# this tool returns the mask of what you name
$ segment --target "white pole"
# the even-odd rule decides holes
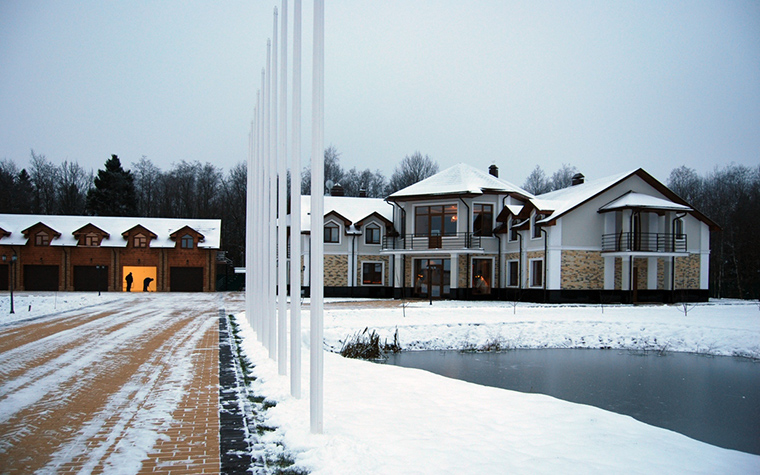
[[[290,278],[291,312],[290,316],[291,324],[291,395],[296,398],[301,398],[301,306],[300,302],[301,280],[301,164],[300,156],[301,122],[301,0],[294,0],[293,55],[292,90],[293,97],[291,125],[292,129],[291,166],[291,238]]]
[[[255,305],[254,311],[257,317],[256,322],[256,331],[258,341],[263,343],[263,315],[261,311],[261,302],[263,302],[262,276],[264,271],[264,241],[262,230],[265,229],[264,224],[263,206],[264,202],[263,193],[264,189],[263,184],[263,165],[267,155],[264,145],[268,136],[266,130],[266,117],[262,107],[260,122],[260,140],[261,144],[258,162],[256,166],[254,178],[256,191],[255,209],[256,215],[256,227],[255,231],[256,239],[256,253],[255,274],[252,276],[254,284],[257,305]],[[261,78],[263,90],[266,90],[266,82],[265,69],[262,68]]]
[[[263,215],[261,231],[264,234],[270,225],[269,189],[270,185],[269,181],[271,149],[271,55],[271,39],[267,43],[266,94],[266,104],[265,102],[266,114],[265,120],[266,126],[266,153],[262,160],[263,164],[262,171],[262,211]],[[262,294],[259,304],[262,310],[262,342],[265,348],[269,348],[270,344],[269,335],[270,317],[268,304],[270,296],[269,290],[271,279],[268,279],[266,269],[271,265],[269,261],[272,245],[271,238],[267,232],[267,238],[263,240],[264,244],[262,258],[262,273],[258,276],[261,280]]]
[[[246,205],[245,264],[246,271],[245,278],[245,301],[246,319],[252,326],[253,316],[251,311],[253,299],[253,291],[249,278],[253,260],[253,247],[251,241],[253,235],[252,231],[253,225],[252,211],[253,203],[253,189],[251,185],[253,174],[252,167],[255,147],[258,145],[258,138],[255,134],[257,123],[258,110],[255,107],[254,112],[255,120],[251,122],[251,130],[249,136],[249,153],[246,167],[247,171],[246,180]]]
[[[324,214],[324,6],[323,0],[314,0],[313,54],[312,123],[311,178],[311,266],[310,343],[310,425],[312,433],[319,434],[323,433],[323,403],[324,385],[323,336],[324,262],[323,224]]]
[[[271,85],[272,92],[271,97],[272,102],[271,133],[272,148],[270,152],[270,166],[268,175],[269,181],[269,226],[268,224],[270,247],[268,272],[267,277],[269,290],[266,304],[269,311],[269,324],[268,341],[269,357],[273,360],[277,360],[277,341],[276,334],[277,330],[276,317],[277,306],[276,301],[276,279],[273,274],[277,265],[277,251],[276,247],[277,241],[276,225],[277,201],[277,184],[276,180],[278,148],[278,123],[277,119],[278,109],[277,105],[278,97],[277,93],[278,89],[277,77],[278,71],[278,52],[277,48],[278,40],[278,11],[276,5],[274,9],[272,55]]]
[[[250,239],[247,244],[251,247],[245,254],[251,256],[250,263],[246,260],[246,272],[245,276],[246,294],[247,296],[250,288],[251,300],[247,302],[246,313],[250,316],[249,321],[251,328],[256,329],[258,324],[258,316],[255,309],[256,293],[255,269],[257,268],[259,257],[259,250],[258,239],[256,231],[258,228],[258,205],[257,207],[258,184],[255,178],[256,177],[261,157],[261,130],[262,125],[261,116],[261,91],[257,91],[257,97],[255,139],[256,145],[253,156],[253,160],[249,164],[247,168],[248,177],[247,186],[248,193],[247,210],[250,209],[251,223],[246,232],[250,234]]]
[[[287,375],[288,354],[287,349],[287,199],[287,0],[283,0],[281,11],[281,33],[280,84],[279,140],[278,179],[278,284],[278,374]]]

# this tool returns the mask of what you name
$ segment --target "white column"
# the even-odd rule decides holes
[[[647,260],[647,289],[656,290],[658,281],[658,257],[648,257]]]
[[[262,159],[261,177],[262,189],[261,193],[262,203],[262,215],[260,233],[266,233],[266,237],[262,241],[261,267],[259,276],[260,284],[261,299],[258,303],[262,317],[262,342],[265,348],[269,348],[270,344],[269,336],[270,316],[268,301],[270,297],[270,281],[266,271],[270,264],[269,259],[272,242],[267,231],[270,224],[269,217],[270,212],[269,203],[269,178],[271,147],[271,41],[267,42],[267,61],[265,81],[266,85],[265,118],[265,136],[266,144],[265,153]]]
[[[267,334],[268,339],[269,358],[277,360],[277,316],[276,293],[276,279],[272,273],[277,265],[277,234],[276,230],[277,198],[277,180],[278,136],[278,97],[277,93],[278,89],[277,77],[278,71],[278,53],[277,49],[278,41],[278,11],[275,5],[274,10],[273,33],[271,78],[271,99],[272,103],[271,112],[271,146],[268,178],[269,182],[269,221],[268,225],[270,246],[267,278],[268,284],[268,296],[265,302],[268,309],[269,319],[269,330]]]
[[[459,254],[453,252],[450,256],[451,265],[450,278],[450,290],[458,289],[459,275]],[[467,287],[467,284],[464,286]]]
[[[287,0],[282,0],[281,29],[280,93],[279,132],[278,187],[278,265],[277,269],[278,281],[278,357],[278,374],[283,375],[287,374],[288,357],[287,344],[287,231],[287,95]]]
[[[323,358],[323,341],[324,253],[323,232],[324,206],[324,38],[324,0],[314,0],[313,55],[312,121],[311,212],[311,296],[310,319],[310,428],[312,433],[323,433],[323,397],[324,393],[323,380],[324,363]]]
[[[301,10],[301,0],[294,0],[293,55],[292,90],[293,97],[291,125],[292,129],[291,166],[291,256],[290,262],[291,268],[290,286],[291,290],[291,395],[296,398],[301,398],[301,303],[300,299],[301,283],[301,163],[300,155],[301,149]]]

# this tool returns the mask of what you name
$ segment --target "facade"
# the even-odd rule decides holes
[[[14,290],[39,291],[124,291],[127,286],[127,276],[131,274],[131,291],[214,291],[216,286],[216,257],[220,244],[221,220],[70,216],[30,215],[1,214],[0,219],[0,255],[4,258],[0,265],[0,290],[8,290],[12,284]]]
[[[498,177],[498,169],[493,165],[488,173],[462,163],[393,194],[384,200],[325,197],[325,295],[379,296],[466,299],[501,299],[546,302],[663,302],[708,300],[710,231],[718,229],[715,224],[642,169],[588,182],[579,173],[570,188],[536,196]],[[357,218],[346,218],[355,203],[365,203]],[[377,269],[382,278],[365,277]],[[371,221],[380,231],[365,228]],[[309,249],[307,235],[303,247]]]

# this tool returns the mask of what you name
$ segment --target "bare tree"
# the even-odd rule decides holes
[[[17,182],[18,171],[14,162],[7,159],[0,161],[0,213],[10,213],[14,212],[15,202],[15,197],[18,193],[16,188]]]
[[[37,155],[32,149],[31,156],[30,178],[33,188],[33,207],[35,213],[44,214],[54,214],[57,206],[57,196],[58,168],[54,165],[43,155]]]
[[[57,214],[70,215],[81,215],[85,214],[87,199],[87,195],[93,184],[94,176],[92,171],[87,172],[75,162],[64,161],[59,168],[58,174],[59,178],[57,189]]]
[[[573,176],[578,173],[577,168],[568,164],[563,163],[559,169],[552,175],[550,182],[552,191],[558,190],[572,186]]]
[[[245,162],[240,162],[231,169],[224,181],[222,199],[225,205],[221,207],[221,215],[223,231],[222,236],[225,242],[223,248],[228,251],[228,256],[238,265],[243,265],[244,251],[245,247],[246,215],[247,166]]]
[[[138,215],[148,217],[155,217],[159,216],[160,204],[160,185],[162,177],[162,171],[156,166],[155,166],[144,154],[138,162],[133,162],[131,170],[134,177],[135,190],[137,202]]]
[[[387,194],[391,194],[438,173],[439,169],[439,165],[427,155],[422,155],[418,150],[410,156],[405,156],[396,168],[391,176],[387,191]]]
[[[536,165],[533,171],[527,177],[522,187],[527,191],[535,195],[546,193],[552,190],[551,182],[547,179],[546,175],[539,165]]]
[[[387,186],[387,181],[381,171],[372,172],[369,168],[359,172],[355,167],[344,173],[341,184],[345,191],[346,196],[360,196],[364,192],[366,197],[381,198],[385,197],[385,193]]]
[[[335,146],[331,145],[324,151],[324,179],[326,184],[329,181],[335,184],[341,184],[345,173],[340,165],[340,155]],[[301,191],[302,195],[309,195],[311,191],[311,171],[310,167],[304,167],[301,179]]]

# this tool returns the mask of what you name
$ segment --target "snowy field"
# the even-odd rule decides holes
[[[457,381],[423,371],[345,359],[334,353],[325,353],[325,380],[324,435],[311,435],[309,429],[308,307],[304,309],[302,399],[290,397],[289,377],[281,376],[241,314],[245,349],[255,366],[253,390],[278,404],[267,411],[270,424],[279,428],[263,436],[271,443],[284,442],[299,466],[316,474],[567,473],[659,473],[760,474],[760,457],[716,447],[613,413],[536,394],[527,394]],[[403,349],[443,349],[474,348],[498,341],[504,348],[622,348],[675,351],[760,358],[760,308],[756,302],[723,301],[697,305],[685,316],[682,306],[558,306],[480,302],[414,302],[402,307],[401,302],[355,301],[342,304],[328,298],[325,313],[325,347],[338,350],[345,338],[368,327],[390,341],[397,329]],[[16,295],[16,314],[8,315],[8,294],[0,296],[0,324],[27,318],[65,318],[67,310],[92,307],[107,302],[118,305],[123,293],[21,293]],[[242,294],[221,294],[218,303],[232,313],[243,310]],[[152,299],[156,306],[172,306],[172,299],[157,295]]]
[[[297,465],[318,474],[363,473],[379,474],[504,473],[665,473],[760,474],[760,456],[719,448],[614,413],[549,397],[481,386],[417,370],[346,359],[332,353],[325,353],[324,435],[309,434],[308,309],[304,314],[303,398],[297,400],[289,395],[289,378],[277,375],[277,368],[248,326],[245,347],[255,365],[254,391],[279,403],[269,411],[271,423],[280,428],[268,436],[292,449]],[[324,318],[325,345],[338,350],[345,338],[368,327],[391,341],[397,328],[403,349],[449,349],[478,347],[495,340],[510,348],[622,348],[760,357],[760,309],[756,302],[723,301],[697,305],[685,316],[682,306],[559,306],[481,302],[414,302],[405,307],[368,302],[338,305],[328,298]]]

